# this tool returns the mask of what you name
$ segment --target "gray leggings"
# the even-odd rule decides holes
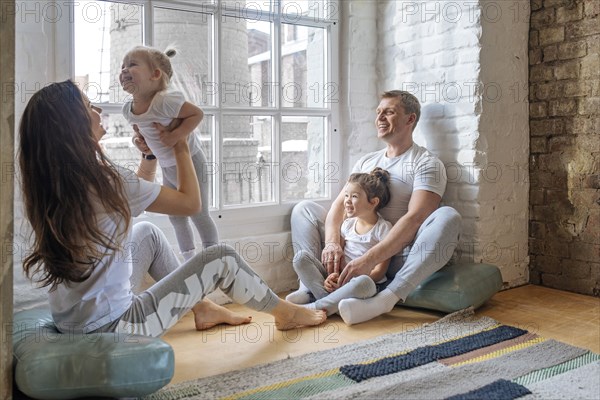
[[[317,309],[326,311],[328,316],[338,312],[338,306],[341,300],[352,298],[358,298],[362,299],[374,296],[377,292],[377,286],[373,280],[367,275],[363,275],[352,278],[347,284],[330,293],[324,288],[324,281],[328,275],[326,270],[322,263],[309,251],[301,250],[294,255],[293,266],[300,280],[310,291],[316,300],[314,304]]]
[[[203,250],[181,266],[170,245],[161,230],[149,222],[141,222],[133,225],[132,240],[137,246],[133,256],[133,272],[131,278],[132,289],[136,294],[140,289],[145,274],[149,273],[156,282],[152,287],[134,296],[132,305],[119,319],[97,330],[104,332],[116,332],[157,337],[164,333],[195,305],[208,294],[219,288],[237,303],[245,305],[257,311],[269,312],[279,303],[279,298],[237,253],[228,245],[217,245]]]
[[[218,244],[219,240],[217,228],[209,213],[209,199],[208,194],[212,179],[206,168],[207,163],[206,158],[202,150],[198,150],[192,157],[193,164],[198,178],[201,195],[202,208],[200,212],[190,217],[184,216],[168,216],[174,228],[179,248],[181,253],[185,253],[195,249],[194,240],[194,236],[190,222],[191,219],[199,233],[204,248]],[[172,188],[176,188],[177,182],[177,170],[176,166],[162,168],[164,186]]]
[[[399,253],[392,258],[386,274],[390,284],[386,287],[403,301],[425,279],[448,263],[451,258],[458,243],[458,238],[460,230],[461,218],[457,211],[450,207],[445,206],[437,209],[425,220],[417,232],[412,244],[406,247]],[[326,209],[314,202],[306,200],[297,204],[292,211],[291,224],[293,246],[296,254],[301,250],[310,251],[319,260],[324,244],[324,224],[327,213]]]

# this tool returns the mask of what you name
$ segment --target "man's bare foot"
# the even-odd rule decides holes
[[[209,329],[217,325],[221,324],[238,325],[250,323],[253,318],[250,316],[244,317],[220,305],[218,305],[207,299],[204,299],[192,308],[194,315],[196,330],[204,330]]]
[[[314,326],[323,323],[327,317],[325,311],[310,309],[282,300],[276,306],[271,313],[275,318],[275,324],[278,330],[288,330],[304,326]]]

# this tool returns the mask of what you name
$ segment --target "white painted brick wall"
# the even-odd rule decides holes
[[[515,286],[528,282],[527,237],[528,189],[526,168],[528,157],[528,117],[527,102],[513,100],[509,89],[515,84],[527,83],[527,42],[528,36],[527,1],[503,2],[479,1],[465,2],[388,0],[378,2],[378,93],[392,89],[403,89],[414,93],[422,103],[422,116],[415,134],[415,141],[436,153],[447,165],[449,181],[444,203],[455,207],[464,218],[459,255],[461,259],[488,262],[500,266],[506,286]],[[498,86],[503,93],[497,100],[494,91]]]
[[[443,4],[438,2],[379,1],[379,14],[380,20],[379,35],[397,38],[397,42],[387,43],[386,47],[380,49],[380,90],[401,89],[414,93],[422,104],[422,115],[414,136],[416,142],[425,146],[438,155],[448,166],[448,184],[444,202],[455,207],[463,217],[463,239],[475,236],[475,224],[479,214],[478,193],[479,189],[475,177],[464,167],[473,161],[478,134],[480,114],[476,112],[480,98],[473,92],[479,79],[479,56],[481,48],[478,38],[481,27],[465,18],[456,18],[456,11],[449,19],[442,13]],[[397,52],[400,47],[405,63],[397,63],[391,55]],[[464,187],[468,187],[469,199],[458,199]],[[471,259],[475,256],[468,247],[463,253],[463,258]],[[417,68],[402,68],[408,64]]]
[[[348,144],[346,149],[347,157],[343,159],[342,176],[348,176],[350,169],[360,156],[368,152],[373,151],[382,147],[377,139],[373,129],[374,123],[374,112],[378,100],[378,75],[376,70],[378,53],[377,16],[377,1],[340,1],[342,20],[340,28],[340,41],[341,51],[339,56],[340,66],[340,86],[342,94],[340,108],[340,129]]]

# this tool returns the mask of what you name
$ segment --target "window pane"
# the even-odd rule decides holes
[[[230,205],[269,202],[273,201],[273,184],[274,180],[273,173],[277,170],[273,167],[271,150],[272,124],[272,118],[267,116],[249,116],[224,116],[222,125],[223,131],[223,140],[222,149],[223,155],[220,174],[222,187],[223,204]]]
[[[267,0],[222,0],[221,3],[223,7],[229,10],[236,12],[243,17],[258,16],[264,15],[270,11],[270,7],[274,4],[274,0],[269,1]]]
[[[151,24],[152,45],[162,51],[172,47],[178,51],[172,59],[174,74],[172,82],[174,88],[182,91],[188,100],[205,109],[206,114],[199,130],[202,149],[207,159],[206,175],[199,177],[208,191],[211,207],[245,205],[324,198],[328,196],[328,184],[340,178],[338,168],[328,161],[329,107],[336,90],[335,85],[328,81],[329,28],[303,25],[322,22],[329,17],[336,19],[335,11],[327,0],[270,0],[258,2],[247,0],[202,1],[206,8],[191,0],[154,2]],[[123,3],[119,1],[75,1],[75,51],[76,77],[92,101],[98,103],[121,103],[130,96],[121,89],[118,79],[123,56],[130,48],[143,42],[144,5],[152,2]],[[136,170],[140,158],[139,152],[131,143],[132,130],[119,113],[103,115],[107,134],[101,143],[109,156],[119,164]],[[304,115],[301,110],[294,110],[295,115],[289,115],[292,108],[323,108],[323,113]],[[218,31],[220,49],[216,49],[214,31]],[[260,107],[276,107],[275,111],[263,112]],[[116,112],[117,108],[104,105],[105,110]],[[189,10],[173,9],[178,3]],[[281,42],[281,48],[275,51],[274,42]],[[280,39],[275,40],[276,23]],[[281,19],[271,13],[281,11]],[[217,158],[212,147],[220,149]],[[279,134],[274,148],[274,133]],[[281,56],[274,60],[273,52]],[[277,70],[281,77],[272,74]]]
[[[177,50],[177,54],[171,59],[173,70],[172,86],[185,93],[187,99],[198,105],[214,105],[215,85],[212,67],[213,63],[212,30],[212,17],[208,14],[154,7],[154,46],[160,50],[166,50],[171,47]]]
[[[142,25],[143,7],[138,4],[125,4],[113,2],[97,1],[79,1],[74,3],[75,68],[75,79],[93,103],[122,102],[126,95],[121,89],[118,79],[122,58],[129,47],[142,43]]]
[[[326,146],[324,138],[326,137],[326,117],[282,117],[281,136],[281,196],[283,201],[320,198],[327,196],[325,183],[332,183],[332,179],[337,176],[337,169],[332,165],[326,165]]]
[[[299,16],[309,17],[310,20],[318,21],[331,20],[337,20],[339,17],[336,3],[325,0],[283,0],[281,4],[281,9],[283,22],[299,22]]]
[[[226,44],[221,48],[221,65],[222,81],[221,92],[223,105],[235,107],[256,106],[271,106],[273,101],[272,82],[272,63],[271,59],[272,55],[271,48],[273,27],[271,23],[232,17],[222,17],[222,43]]]
[[[327,102],[325,91],[329,90],[326,80],[326,61],[325,29],[287,24],[282,24],[281,34],[282,52],[281,66],[282,76],[281,88],[282,92],[282,106],[287,107],[327,107]]]

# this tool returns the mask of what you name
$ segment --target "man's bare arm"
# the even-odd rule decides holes
[[[340,229],[344,219],[344,204],[345,191],[342,190],[332,204],[328,212],[325,223],[325,246],[322,253],[322,263],[326,268],[329,273],[339,273],[342,267],[342,263],[344,259],[344,254],[343,247],[341,243],[341,236]]]

